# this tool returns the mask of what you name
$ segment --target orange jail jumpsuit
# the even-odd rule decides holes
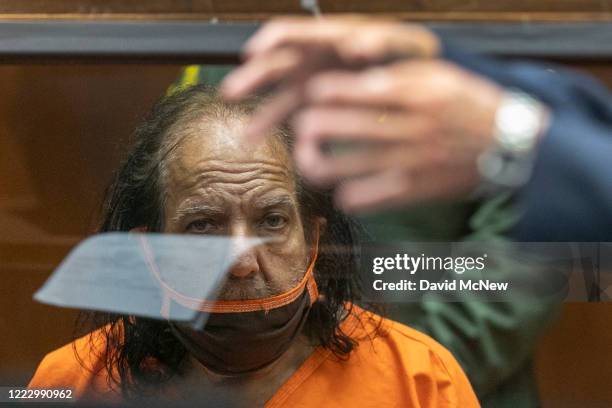
[[[453,356],[442,346],[426,335],[399,323],[383,319],[384,334],[369,339],[375,323],[364,317],[369,313],[355,307],[353,313],[343,323],[343,331],[355,338],[361,338],[358,345],[347,360],[340,360],[326,349],[318,348],[277,391],[266,404],[265,408],[280,407],[312,408],[333,407],[457,407],[466,408],[480,406],[466,376]],[[121,401],[120,394],[108,384],[106,370],[95,370],[102,366],[102,361],[95,360],[97,353],[86,352],[89,346],[88,335],[47,355],[42,361],[29,385],[30,388],[72,388],[76,399],[91,401]],[[84,363],[93,370],[85,370],[75,358],[73,346],[76,346]]]

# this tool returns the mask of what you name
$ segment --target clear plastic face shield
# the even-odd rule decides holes
[[[316,300],[318,293],[314,277],[314,267],[318,251],[318,228],[316,228],[314,242],[307,250],[306,268],[299,272],[302,263],[298,258],[291,277],[281,277],[288,280],[283,288],[266,281],[267,272],[262,265],[255,276],[238,278],[232,274],[232,268],[237,268],[243,256],[258,257],[275,243],[273,238],[167,234],[139,232],[99,234],[84,241],[71,252],[46,283],[35,295],[35,300],[54,305],[145,317],[186,323],[195,329],[202,329],[211,313],[225,314],[269,311],[290,304],[304,294],[311,305]]]

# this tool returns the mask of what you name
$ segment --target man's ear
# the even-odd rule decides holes
[[[131,228],[129,232],[132,233],[146,233],[148,229],[147,228],[146,226],[141,226],[137,227]]]

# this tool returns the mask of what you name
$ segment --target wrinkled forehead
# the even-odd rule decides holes
[[[269,184],[295,192],[295,178],[291,156],[279,132],[270,134],[262,143],[253,144],[244,140],[243,135],[248,119],[240,117],[217,119],[207,119],[196,121],[178,130],[177,142],[168,158],[166,166],[166,175],[167,189],[176,191],[196,186],[204,187],[211,184],[215,184],[229,188],[249,183]]]

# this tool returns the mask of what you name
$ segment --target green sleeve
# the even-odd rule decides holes
[[[398,306],[390,311],[391,317],[428,334],[449,349],[462,365],[483,405],[491,407],[529,407],[538,405],[535,384],[532,377],[531,360],[538,338],[559,307],[556,299],[532,298],[528,301],[521,299],[505,302],[486,302],[458,298],[456,302],[438,301],[435,295],[425,297],[422,301]],[[376,230],[375,240],[401,239],[407,241],[431,240],[431,231],[438,231],[435,240],[457,241],[461,240],[495,242],[505,243],[504,235],[516,222],[518,217],[514,210],[509,196],[500,196],[479,205],[467,221],[464,236],[456,236],[463,231],[459,226],[466,213],[465,207],[458,206],[450,212],[445,206],[446,212],[432,210],[427,213],[430,220],[435,225],[425,228],[429,235],[419,234],[417,230],[396,227],[406,223],[406,218],[414,215],[409,211],[402,217],[395,213],[395,218],[386,216],[364,219],[367,230]],[[486,270],[488,274],[495,274],[497,279],[521,273],[533,273],[529,268],[517,268],[511,261]],[[447,225],[447,236],[442,239],[442,228],[435,223]],[[385,235],[385,224],[389,226]],[[404,236],[397,234],[403,230]]]

